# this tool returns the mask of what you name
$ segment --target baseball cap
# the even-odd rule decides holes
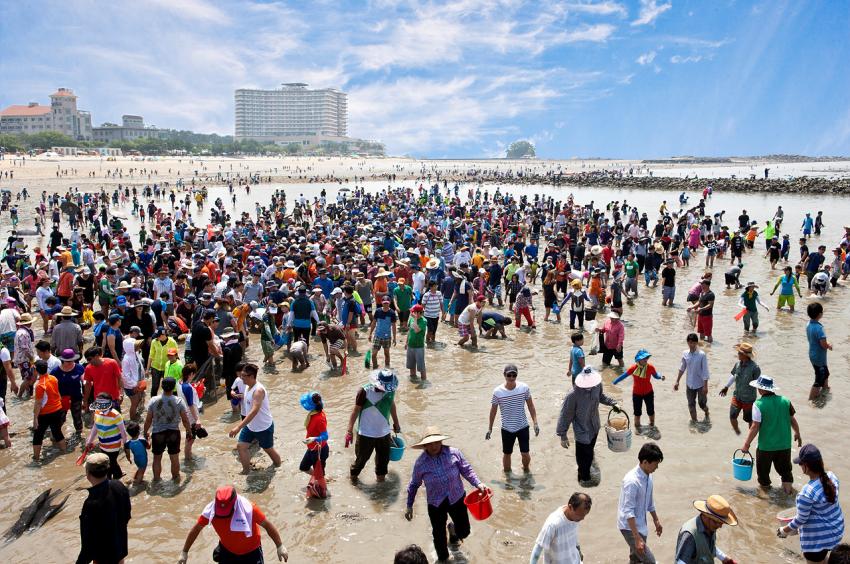
[[[237,497],[235,489],[232,485],[227,486],[221,486],[216,491],[214,506],[215,515],[219,517],[226,517],[231,515],[233,511]]]
[[[514,374],[518,374],[518,369],[516,365],[512,363],[505,365],[503,373],[506,374],[512,373]]]
[[[801,447],[799,451],[798,456],[794,458],[793,462],[796,464],[819,461],[822,461],[822,456],[818,448],[812,444],[806,444]]]
[[[109,457],[105,454],[101,453],[95,453],[90,455],[86,458],[85,467],[87,472],[108,470],[110,463]]]

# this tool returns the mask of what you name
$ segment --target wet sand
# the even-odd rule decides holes
[[[195,443],[196,460],[183,466],[181,484],[150,484],[133,497],[129,562],[174,562],[179,555],[185,535],[219,484],[232,483],[256,502],[280,529],[292,562],[388,562],[397,548],[416,542],[434,558],[423,490],[418,493],[413,523],[403,520],[407,485],[414,460],[414,450],[392,465],[386,484],[376,484],[369,465],[355,486],[346,475],[354,450],[344,448],[344,432],[357,388],[367,380],[362,356],[349,357],[350,375],[330,374],[313,342],[310,369],[292,374],[286,361],[259,376],[267,387],[276,421],[276,445],[285,463],[274,471],[263,453],[254,457],[261,470],[247,477],[240,476],[234,441],[226,437],[233,420],[225,400],[206,407],[202,418],[211,436]],[[593,496],[593,511],[579,529],[585,562],[625,562],[628,551],[616,527],[616,507],[622,475],[634,466],[643,437],[635,436],[630,453],[610,453],[601,434],[596,449],[601,485],[583,489],[576,484],[573,448],[562,450],[553,432],[561,400],[567,389],[568,324],[543,323],[542,293],[536,298],[537,331],[508,329],[508,340],[481,340],[478,351],[456,349],[457,332],[442,324],[437,333],[438,344],[426,354],[430,382],[425,386],[407,380],[402,345],[393,350],[392,361],[402,381],[397,397],[401,424],[408,442],[416,440],[427,425],[436,425],[453,437],[448,443],[461,449],[482,479],[494,489],[494,516],[476,523],[461,550],[469,562],[525,562],[544,519],[578,489]],[[640,289],[640,298],[625,310],[627,360],[641,347],[654,353],[652,362],[669,379],[655,383],[658,441],[666,457],[655,477],[656,505],[665,529],[661,539],[650,538],[650,547],[662,562],[672,558],[678,527],[695,513],[690,502],[717,493],[727,497],[742,523],[737,528],[723,527],[718,545],[741,563],[799,562],[798,539],[777,540],[775,513],[793,505],[793,497],[758,491],[755,481],[733,481],[730,459],[744,439],[733,434],[727,421],[728,399],[717,395],[736,359],[732,346],[741,339],[744,328],[733,320],[740,291],[725,291],[715,283],[715,343],[705,346],[712,375],[710,390],[711,427],[690,428],[684,392],[671,391],[689,327],[684,307],[686,290],[702,275],[701,252],[678,274],[676,308],[661,308],[660,289]],[[850,319],[847,287],[836,288],[825,300],[824,327],[836,350],[830,353],[832,396],[823,408],[810,406],[806,399],[812,376],[805,345],[805,297],[794,314],[774,311],[775,299],[767,296],[777,275],[759,253],[745,254],[742,280],[755,280],[772,311],[762,314],[758,337],[750,337],[764,374],[772,375],[797,409],[803,440],[821,446],[828,466],[840,479],[850,476],[850,464],[842,448],[843,413],[850,391],[842,378],[849,362]],[[27,428],[33,404],[10,401],[9,411],[15,435],[13,450],[0,451],[0,470],[5,478],[0,493],[0,530],[10,526],[24,506],[44,488],[65,486],[82,471],[73,464],[78,452],[58,456],[46,445],[49,462],[38,469],[27,465],[31,452]],[[501,367],[511,361],[520,367],[520,379],[531,385],[542,433],[531,441],[532,474],[502,474],[500,440],[484,441],[492,388],[502,382]],[[785,225],[794,233],[805,211],[825,210],[826,233],[816,242],[835,244],[850,213],[850,198],[760,195],[716,194],[707,211],[726,209],[730,224],[745,207],[754,219],[765,220],[781,204],[786,211]],[[331,455],[328,465],[332,498],[324,501],[304,501],[307,478],[296,469],[303,453],[303,411],[298,404],[299,394],[312,389],[324,394],[329,423]],[[42,528],[0,548],[0,558],[8,562],[72,562],[78,549],[78,514],[86,492],[74,492],[64,511]],[[525,186],[521,192],[566,195],[572,191],[579,202],[627,200],[654,217],[661,199],[674,200],[676,195],[662,192],[595,189],[570,190]],[[207,562],[217,539],[208,527],[190,552],[190,561]],[[254,201],[267,202],[277,185],[252,186],[250,197],[239,197],[237,210],[253,211]],[[630,385],[610,386],[620,370],[604,369],[605,390],[630,406]],[[75,185],[85,189],[85,179],[27,182],[31,193]],[[288,196],[317,195],[323,185],[286,186]],[[247,356],[254,361],[261,355],[255,335]],[[220,195],[229,203],[225,186],[210,190],[210,202]],[[714,266],[715,279],[722,279],[725,262]],[[264,534],[266,555],[273,555],[273,544]],[[362,332],[357,346],[364,354],[368,345]],[[804,485],[801,473],[795,472],[795,489]],[[371,191],[386,186],[380,181],[367,184]],[[602,358],[589,356],[591,364],[598,367]],[[340,185],[328,184],[330,198]]]

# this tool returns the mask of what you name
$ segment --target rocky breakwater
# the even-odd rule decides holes
[[[549,183],[572,186],[601,186],[619,188],[658,190],[679,192],[700,191],[710,184],[714,191],[750,193],[763,192],[827,194],[850,194],[850,178],[836,179],[801,177],[790,179],[691,178],[690,179],[670,177],[628,177],[581,175],[565,176],[544,179]]]

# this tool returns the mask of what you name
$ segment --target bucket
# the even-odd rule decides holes
[[[391,442],[389,460],[392,461],[400,461],[402,458],[405,450],[406,444],[404,440],[397,435],[392,437]]]
[[[732,461],[734,478],[741,481],[748,481],[752,478],[753,468],[753,457],[749,453],[745,453],[739,449],[734,452]],[[737,457],[739,452],[741,452],[741,457]]]
[[[785,526],[789,524],[793,519],[796,515],[796,506],[791,508],[785,509],[777,513],[776,517],[778,521],[781,526]]]
[[[486,520],[493,512],[492,506],[490,500],[493,493],[489,490],[482,492],[476,489],[471,492],[465,497],[464,502],[472,516],[477,520]]]
[[[630,421],[628,416],[625,412],[621,412],[626,418],[627,425],[625,429],[620,430],[610,425],[611,414],[615,411],[613,409],[609,411],[605,428],[608,446],[611,451],[616,452],[625,452],[630,449],[632,442],[632,432],[630,426]]]

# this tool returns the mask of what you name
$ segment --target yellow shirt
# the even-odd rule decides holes
[[[149,356],[151,368],[164,372],[167,361],[167,351],[172,348],[179,348],[176,342],[172,337],[168,337],[165,343],[161,343],[158,338],[152,340]]]

